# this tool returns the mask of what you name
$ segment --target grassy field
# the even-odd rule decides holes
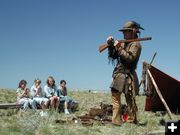
[[[167,115],[158,115],[154,113],[150,112],[145,112],[143,111],[145,100],[145,96],[138,96],[136,100],[138,105],[139,110],[138,115],[139,120],[143,123],[147,123],[146,125],[142,126],[129,123],[123,123],[121,127],[113,126],[109,124],[104,126],[99,124],[98,122],[91,126],[82,126],[81,124],[69,123],[64,124],[55,122],[56,119],[68,120],[72,119],[74,116],[81,115],[88,113],[89,109],[92,107],[99,107],[100,102],[111,103],[110,93],[95,93],[91,92],[91,93],[84,91],[85,92],[72,91],[68,93],[71,97],[79,101],[79,110],[69,115],[65,115],[64,113],[57,113],[53,111],[48,111],[49,115],[48,117],[40,117],[39,113],[35,113],[29,112],[23,113],[18,110],[14,109],[4,110],[0,110],[0,135],[142,135],[152,133],[156,133],[164,131],[164,126],[160,125],[160,120],[164,119],[167,120],[169,119]],[[11,103],[16,101],[15,90],[0,89],[0,103]],[[180,119],[180,116],[174,115],[174,119]],[[125,103],[124,99],[122,97],[123,101]]]

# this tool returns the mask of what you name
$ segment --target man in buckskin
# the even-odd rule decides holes
[[[112,119],[112,123],[116,125],[120,125],[120,118],[121,98],[121,94],[124,93],[127,105],[127,111],[129,116],[128,121],[130,122],[137,123],[137,115],[136,117],[137,110],[137,106],[135,100],[135,96],[138,94],[139,90],[138,84],[139,86],[138,78],[136,73],[136,69],[137,65],[141,52],[141,45],[139,41],[125,43],[121,43],[121,47],[116,45],[120,43],[119,42],[114,40],[112,36],[107,37],[108,49],[109,59],[113,61],[111,62],[116,62],[116,66],[115,67],[112,75],[113,79],[111,86],[110,85],[112,95],[113,113]],[[129,21],[124,24],[123,28],[119,30],[123,33],[124,37],[125,40],[136,39],[140,34],[140,30],[144,30],[137,22],[133,21]]]

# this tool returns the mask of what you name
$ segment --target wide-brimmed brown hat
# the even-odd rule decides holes
[[[121,32],[128,30],[138,29],[139,31],[139,29],[143,30],[145,29],[141,27],[140,24],[134,21],[129,21],[125,23],[122,29],[118,30],[121,31],[123,31]]]

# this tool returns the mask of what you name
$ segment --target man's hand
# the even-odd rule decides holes
[[[114,40],[113,36],[109,36],[107,39],[107,44],[109,45],[113,45],[114,44]]]
[[[120,53],[123,49],[123,48],[120,44],[122,43],[117,40],[114,42],[114,45],[117,51],[118,50]]]
[[[119,43],[119,41],[117,39],[114,43],[114,45],[116,48]]]

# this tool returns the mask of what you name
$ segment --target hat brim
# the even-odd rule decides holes
[[[124,31],[131,30],[134,30],[131,28],[125,28],[118,30],[122,32]],[[144,28],[140,27],[139,28],[139,29],[144,30]]]
[[[134,30],[131,28],[125,28],[118,30],[122,32],[124,31],[131,30]]]

